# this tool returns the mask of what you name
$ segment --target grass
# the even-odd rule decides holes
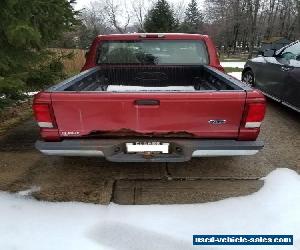
[[[224,67],[224,69],[226,73],[233,72],[241,72],[244,70],[242,68],[232,67]]]
[[[3,108],[5,109],[0,110],[0,136],[5,134],[6,131],[18,124],[30,118],[33,114],[31,106],[32,101],[31,100],[27,100],[27,101],[16,104],[11,107]]]
[[[81,49],[71,49],[55,48],[51,48],[50,50],[57,53],[57,54],[62,56],[66,56],[70,54],[73,55],[72,57],[68,59],[68,58],[63,59],[64,69],[64,73],[66,73],[66,75],[71,76],[79,73],[85,62],[85,55],[86,51]]]
[[[246,62],[248,58],[248,54],[238,54],[230,55],[229,57],[225,54],[220,54],[220,61],[229,62]]]

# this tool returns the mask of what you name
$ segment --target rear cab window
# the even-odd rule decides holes
[[[204,42],[200,40],[138,40],[134,41],[103,41],[98,50],[97,64],[131,64],[154,65],[205,65],[209,64],[208,54],[206,46]]]

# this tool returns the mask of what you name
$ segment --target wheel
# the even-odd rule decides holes
[[[252,87],[256,86],[255,85],[255,81],[254,74],[252,71],[253,70],[248,70],[244,72],[242,76],[242,81],[246,83],[248,85]]]

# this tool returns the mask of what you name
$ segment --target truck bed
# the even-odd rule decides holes
[[[215,138],[225,138],[236,139],[239,135],[239,131],[247,93],[251,89],[236,79],[208,66],[163,66],[158,67],[126,66],[95,67],[52,87],[44,92],[50,95],[53,112],[59,132],[60,138],[79,137],[91,138],[100,137],[138,136],[149,137],[157,136],[162,137]]]
[[[63,91],[67,92],[72,91],[98,91],[121,92],[160,91],[181,91],[185,92],[202,91],[224,91],[241,90],[244,88],[238,83],[234,83],[231,78],[221,72],[215,70],[208,66],[154,66],[150,67],[136,66],[120,66],[98,67],[92,68],[49,89],[49,91]]]

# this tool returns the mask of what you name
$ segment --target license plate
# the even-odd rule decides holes
[[[169,147],[170,143],[152,142],[137,142],[133,143],[126,143],[126,148],[128,153],[135,153],[152,152],[161,153],[165,154],[169,153]]]

